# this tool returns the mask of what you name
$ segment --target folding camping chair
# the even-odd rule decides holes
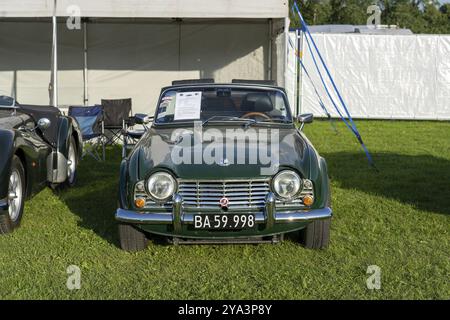
[[[122,159],[127,156],[128,150],[132,149],[140,139],[148,130],[149,127],[154,117],[150,117],[145,114],[138,113],[128,119],[125,123],[125,129],[123,132]],[[136,127],[139,125],[141,127]]]
[[[103,110],[102,106],[97,105],[88,107],[74,106],[69,107],[68,115],[76,119],[80,127],[82,133],[83,145],[83,152],[82,157],[89,155],[98,161],[105,160],[105,138],[104,133]],[[98,149],[101,147],[101,157]]]
[[[112,100],[102,99],[101,102],[104,112],[104,128],[106,132],[106,144],[109,145],[120,144],[123,133],[126,129],[126,123],[129,119],[132,111],[132,101],[131,97],[126,99],[116,99]]]

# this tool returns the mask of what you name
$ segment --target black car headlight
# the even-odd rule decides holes
[[[155,201],[162,202],[171,198],[175,191],[177,186],[177,184],[173,176],[168,173],[164,172],[156,172],[149,177],[146,184],[148,193]]]
[[[272,188],[276,196],[280,198],[288,200],[296,198],[300,193],[302,191],[303,185],[302,179],[300,177],[297,173],[291,170],[283,170],[275,175],[272,181]]]

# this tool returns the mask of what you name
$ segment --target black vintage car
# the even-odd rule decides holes
[[[48,185],[55,187],[69,187],[75,185],[77,165],[82,151],[82,145],[81,134],[76,121],[61,114],[58,108],[46,106],[22,105],[9,96],[0,95],[0,234],[8,233],[18,227],[22,217],[24,206],[24,200]]]

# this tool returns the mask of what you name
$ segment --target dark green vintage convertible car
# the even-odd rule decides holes
[[[82,149],[81,133],[76,122],[71,118],[62,115],[57,107],[47,106],[22,105],[9,96],[0,95],[0,234],[9,233],[19,226],[23,215],[25,199],[36,193],[48,185],[53,187],[70,186],[75,184],[77,166]]]
[[[180,81],[162,90],[152,125],[121,164],[120,177],[119,206],[116,212],[122,249],[130,251],[145,249],[150,233],[163,236],[176,244],[193,243],[244,243],[279,242],[285,233],[300,232],[299,240],[308,248],[323,248],[328,245],[332,212],[330,200],[330,188],[326,162],[317,152],[302,132],[303,125],[313,121],[311,113],[293,118],[284,89],[261,82],[234,81],[227,84],[199,81]]]

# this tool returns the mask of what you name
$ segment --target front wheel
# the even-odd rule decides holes
[[[308,226],[300,231],[300,237],[301,241],[305,248],[312,249],[323,249],[328,247],[330,238],[330,232],[331,218],[326,218],[328,219],[314,221],[308,224]],[[328,197],[326,206],[331,208],[331,192],[330,190]]]
[[[323,220],[317,220],[310,223],[305,229],[301,230],[301,236],[302,242],[305,248],[312,249],[323,249],[328,247],[330,236],[330,231],[331,217]]]
[[[0,215],[0,234],[4,234],[9,233],[19,226],[23,213],[24,205],[24,201],[26,193],[25,176],[25,171],[23,165],[21,161],[18,157],[14,155],[12,160],[11,171],[9,179],[8,188],[8,214]]]
[[[67,173],[67,177],[66,184],[69,187],[73,187],[75,184],[77,176],[77,172],[78,160],[77,149],[74,137],[72,136],[70,139],[68,153]]]
[[[146,249],[148,245],[148,240],[145,233],[141,231],[133,226],[128,224],[119,224],[119,235],[121,248],[126,251],[133,252],[140,251]]]

